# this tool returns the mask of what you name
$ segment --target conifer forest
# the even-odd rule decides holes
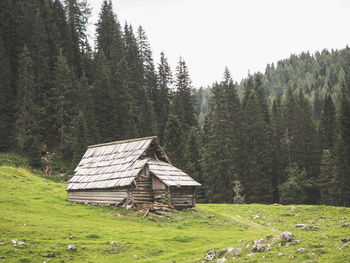
[[[340,206],[350,206],[350,47],[339,50],[324,50],[312,54],[306,51],[266,66],[265,72],[248,74],[242,81],[237,82],[227,68],[223,70],[222,79],[206,87],[194,87],[191,81],[191,70],[181,56],[176,65],[169,65],[166,54],[161,53],[159,62],[153,59],[151,44],[143,27],[120,23],[110,1],[105,0],[100,8],[94,46],[89,41],[86,33],[90,10],[85,0],[0,0],[0,151],[21,153],[29,157],[33,167],[42,167],[41,158],[44,152],[54,152],[56,157],[67,163],[71,174],[89,145],[139,137],[156,136],[174,164],[203,185],[196,190],[196,200],[200,203],[245,203],[320,204]]]

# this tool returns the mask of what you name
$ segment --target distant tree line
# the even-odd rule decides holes
[[[315,203],[350,206],[350,200],[350,81],[350,49],[347,47],[342,50],[329,52],[325,50],[314,55],[303,53],[278,62],[276,66],[268,65],[264,74],[259,73],[250,75],[239,84],[233,82],[226,69],[223,81],[205,89],[198,90],[199,106],[198,116],[203,116],[202,112],[209,112],[203,122],[203,162],[206,193],[206,201],[215,202],[232,202],[236,194],[234,189],[236,182],[242,186],[246,202]]]
[[[250,75],[239,84],[233,82],[230,72],[226,68],[223,80],[206,89],[194,90],[186,63],[181,57],[173,73],[164,53],[160,53],[160,61],[155,63],[146,33],[140,25],[135,31],[130,24],[120,25],[110,1],[103,1],[96,27],[96,44],[92,48],[87,40],[86,29],[90,12],[86,0],[2,0],[0,4],[0,151],[14,150],[29,156],[33,165],[39,166],[42,152],[55,152],[73,168],[80,159],[88,145],[131,138],[157,135],[174,165],[180,167],[203,185],[197,191],[197,201],[202,202],[318,203],[350,206],[350,49],[334,52],[325,51],[314,56],[306,53],[267,66],[265,74]]]

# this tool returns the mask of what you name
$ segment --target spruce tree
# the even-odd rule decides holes
[[[176,91],[174,100],[173,105],[173,111],[178,117],[183,126],[185,132],[188,132],[192,126],[198,126],[197,121],[195,117],[194,100],[192,88],[192,84],[190,78],[188,69],[186,64],[184,60],[180,57],[178,64],[176,68],[176,74],[175,83]]]
[[[336,135],[335,136],[336,128],[336,112],[335,108],[331,94],[327,94],[324,100],[322,109],[320,117],[319,133],[320,135],[320,145],[322,150],[328,149],[332,151],[335,143]]]
[[[335,167],[333,158],[330,150],[326,148],[323,152],[321,162],[319,181],[320,197],[320,203],[325,205],[329,205],[333,204],[332,196],[333,196],[332,190],[334,189],[334,185]]]
[[[6,51],[2,41],[1,36],[0,37],[0,150],[6,150],[10,149],[13,141],[12,134],[14,133],[12,132],[13,128],[11,124],[14,117],[13,112],[13,93],[11,87],[11,83],[10,74],[11,74],[8,54]]]
[[[99,141],[107,142],[114,140],[117,135],[117,130],[110,127],[111,121],[117,119],[116,112],[114,109],[116,103],[114,100],[115,94],[112,88],[112,84],[110,68],[108,65],[108,61],[104,55],[103,51],[99,51],[95,57],[95,70],[93,87],[92,92],[93,102],[93,106],[95,114],[97,131]],[[116,125],[115,120],[112,124]]]
[[[71,70],[67,62],[67,60],[64,56],[61,51],[57,59],[57,62],[54,73],[55,77],[54,85],[53,85],[51,93],[51,100],[53,104],[54,108],[55,115],[56,133],[58,144],[59,150],[64,156],[66,158],[70,157],[71,151],[70,152],[71,140],[71,127],[70,125],[76,113],[76,108],[75,106],[77,93],[76,86],[76,82],[74,74]]]
[[[173,114],[170,114],[165,128],[164,135],[164,147],[173,165],[181,169],[185,168],[184,150],[185,144],[185,135],[180,122],[177,116]]]
[[[40,165],[41,149],[41,140],[39,130],[39,125],[38,121],[40,114],[40,110],[39,106],[35,104],[34,98],[35,92],[35,88],[34,75],[29,51],[26,45],[25,45],[20,56],[18,76],[17,103],[16,102],[17,110],[17,116],[15,128],[17,144],[20,151],[29,154],[32,164],[36,166]]]
[[[192,127],[185,143],[185,159],[186,163],[185,164],[184,171],[190,175],[193,179],[202,184],[204,183],[204,181],[201,161],[202,161],[199,137],[199,131],[194,127]],[[205,192],[201,187],[196,187],[196,202],[202,202],[206,201]]]
[[[247,202],[261,202],[268,203],[272,201],[273,195],[271,168],[272,164],[272,150],[271,133],[269,119],[269,115],[266,104],[265,97],[261,84],[260,76],[256,75],[254,79],[254,90],[248,85],[244,95],[249,97],[244,99],[245,105],[243,108],[243,121],[242,125],[243,133],[243,149],[241,155],[243,161],[241,167],[240,180],[243,184]]]
[[[218,202],[233,203],[233,181],[235,180],[233,172],[233,163],[230,157],[231,157],[230,134],[228,115],[228,107],[227,98],[225,92],[224,83],[219,84],[215,83],[213,87],[213,98],[211,107],[210,116],[207,120],[205,132],[204,149],[205,147],[204,160],[205,177],[207,188],[207,195],[210,202]]]
[[[164,133],[165,125],[167,121],[170,110],[170,92],[172,81],[172,74],[171,69],[168,63],[168,61],[163,52],[161,52],[160,57],[160,62],[158,65],[158,81],[159,97],[154,106],[156,112],[158,117],[158,137],[162,143],[164,139]]]

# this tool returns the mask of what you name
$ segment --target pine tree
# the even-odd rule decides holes
[[[189,174],[193,179],[202,184],[204,183],[204,179],[201,174],[203,174],[201,160],[202,160],[200,146],[199,135],[199,131],[194,127],[192,127],[189,134],[188,134],[185,146],[185,159],[186,163],[184,168],[185,172]],[[197,186],[196,191],[196,202],[202,202],[206,201],[205,193],[203,188]]]
[[[336,177],[336,181],[338,185],[337,190],[337,205],[350,206],[350,142],[350,97],[349,92],[344,86],[341,90],[339,106],[339,133],[336,144],[335,151]]]
[[[154,106],[156,112],[158,117],[158,137],[162,143],[164,139],[164,133],[165,125],[167,121],[170,110],[170,90],[172,82],[172,74],[171,69],[168,63],[168,61],[163,52],[161,52],[160,57],[160,62],[158,65],[158,81],[159,97]]]
[[[213,87],[213,99],[211,107],[210,116],[207,120],[205,133],[204,148],[205,146],[204,160],[204,164],[206,184],[208,188],[207,195],[210,202],[222,202],[229,203],[233,202],[233,183],[234,179],[233,169],[230,151],[229,136],[229,126],[227,110],[227,99],[223,83],[219,84],[217,82]]]
[[[32,164],[36,166],[40,164],[41,150],[40,136],[38,124],[38,118],[40,115],[40,108],[35,104],[34,100],[35,88],[34,77],[29,50],[26,45],[25,45],[20,56],[18,76],[18,85],[17,102],[16,104],[17,108],[16,133],[17,144],[20,151],[28,153],[31,159]]]
[[[116,125],[118,124],[110,120],[116,120],[118,117],[113,115],[117,112],[113,108],[115,107],[114,92],[112,88],[110,67],[108,65],[108,61],[104,55],[103,51],[99,51],[95,57],[95,71],[93,87],[92,91],[93,101],[93,106],[95,114],[97,131],[95,132],[99,135],[98,139],[106,142],[114,140],[117,135],[118,130],[110,128],[110,124]]]
[[[11,142],[13,141],[12,134],[13,127],[11,126],[13,115],[13,93],[11,89],[10,74],[11,74],[9,61],[8,54],[6,51],[2,41],[1,36],[0,37],[0,150],[7,150],[11,148]]]
[[[242,125],[243,133],[243,146],[241,154],[242,161],[240,177],[239,179],[242,183],[244,187],[247,202],[261,202],[268,203],[272,201],[273,193],[272,183],[273,181],[271,168],[272,164],[272,147],[269,114],[263,89],[261,85],[261,76],[257,74],[254,78],[254,90],[248,84],[243,101],[245,103],[243,109],[243,121]]]
[[[72,65],[74,66],[74,72],[77,76],[81,76],[83,68],[82,67],[81,55],[86,49],[87,38],[85,34],[89,16],[90,16],[91,12],[90,8],[88,7],[87,0],[64,0],[67,19],[69,27],[69,35],[68,35],[70,42],[70,56],[68,56]]]
[[[184,136],[185,136],[180,122],[176,115],[172,114],[170,114],[165,128],[164,135],[164,146],[165,150],[171,161],[175,166],[181,169],[185,168],[184,151],[184,142],[185,144]]]
[[[119,132],[116,133],[116,139],[136,138],[138,134],[136,123],[135,124],[136,117],[134,113],[135,111],[133,100],[129,92],[129,86],[131,77],[129,75],[129,70],[125,57],[119,63],[116,71],[112,75],[112,82],[115,87],[113,89],[115,101],[119,102],[114,106],[115,113],[113,113],[117,118],[115,122],[116,125],[115,130]],[[152,120],[143,119],[144,121],[148,121],[152,124]],[[149,131],[148,136],[154,133]],[[114,124],[112,122],[110,126]]]
[[[331,94],[327,94],[324,100],[320,118],[320,125],[319,129],[320,137],[320,141],[321,149],[326,150],[324,149],[328,149],[332,151],[334,146],[336,137],[335,133],[336,121],[336,112],[334,104],[332,99]]]
[[[174,100],[173,105],[174,112],[178,117],[183,126],[185,132],[188,132],[192,126],[198,126],[197,121],[195,117],[194,100],[192,89],[192,84],[190,78],[188,69],[186,64],[184,60],[180,57],[178,64],[176,68],[176,76],[175,83],[176,91]]]
[[[332,195],[333,197],[332,191],[334,188],[333,183],[334,185],[334,180],[335,170],[334,161],[330,150],[326,149],[323,152],[321,162],[319,181],[320,197],[320,203],[325,205],[329,205],[333,204]]]
[[[137,39],[138,49],[140,57],[143,67],[143,86],[153,105],[158,101],[159,97],[159,92],[157,88],[157,77],[153,60],[152,53],[146,32],[143,30],[142,26],[139,26],[137,32]]]
[[[288,157],[288,148],[290,141],[287,135],[282,111],[281,98],[279,95],[278,97],[274,99],[271,114],[272,141],[272,172],[273,180],[272,178],[273,190],[273,202],[279,202],[280,197],[279,196],[278,186],[285,182],[286,178],[285,172],[285,168],[287,167],[289,162]]]
[[[317,202],[319,200],[319,196],[317,186],[318,177],[319,173],[320,161],[320,155],[318,137],[315,127],[313,123],[312,118],[311,108],[309,102],[306,100],[302,91],[300,91],[297,100],[297,109],[296,130],[294,134],[294,141],[292,145],[294,152],[294,160],[301,168],[305,168],[307,174],[310,178],[311,183],[314,183],[314,187],[310,191],[308,194],[308,202],[313,203]]]
[[[125,54],[124,41],[123,41],[119,23],[113,11],[112,5],[111,1],[104,0],[99,16],[99,18],[96,29],[97,40],[96,41],[97,50],[100,52],[103,51],[106,59],[115,65],[123,58]]]
[[[305,203],[308,199],[308,190],[312,187],[307,177],[305,169],[299,169],[295,163],[288,166],[286,170],[287,175],[287,179],[284,183],[279,186],[280,193],[280,203],[285,204],[301,204]]]
[[[60,152],[67,158],[70,156],[71,136],[71,132],[70,125],[76,113],[76,109],[75,105],[77,93],[75,82],[76,82],[74,74],[69,67],[67,60],[64,56],[61,51],[57,59],[56,67],[54,72],[55,76],[55,81],[51,93],[52,95],[51,100],[54,106],[56,129],[56,134]]]

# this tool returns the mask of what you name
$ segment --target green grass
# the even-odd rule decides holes
[[[247,242],[251,243],[257,239],[279,235],[284,231],[291,231],[297,239],[301,240],[300,244],[279,247],[276,242],[270,251],[246,256],[251,253],[249,248],[243,249],[241,257],[234,260],[230,258],[228,262],[350,262],[350,247],[339,250],[344,244],[339,240],[343,237],[350,237],[350,228],[342,228],[342,223],[350,221],[350,208],[319,206],[296,206],[296,210],[289,210],[287,206],[257,205],[199,204],[196,211],[189,210],[171,213],[166,218],[148,217],[124,209],[82,205],[68,202],[65,190],[66,184],[54,182],[35,175],[28,169],[5,166],[0,166],[0,184],[3,188],[0,192],[0,256],[4,258],[0,262],[150,262],[201,262],[207,250],[214,248],[218,251],[230,247],[241,247]],[[300,230],[295,227],[296,222],[308,224],[311,219],[318,230]],[[11,239],[17,239],[27,243],[22,247],[13,247]],[[76,252],[66,250],[69,243],[78,247]],[[306,251],[301,255],[296,252],[302,246]],[[278,257],[278,252],[283,252],[285,256]],[[110,241],[116,241],[117,245],[111,245]],[[44,253],[55,257],[43,257]],[[258,218],[252,219],[255,214]],[[296,257],[289,258],[290,254]]]

